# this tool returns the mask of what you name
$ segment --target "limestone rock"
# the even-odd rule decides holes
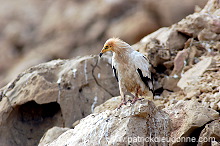
[[[155,14],[160,17],[156,19],[158,20],[157,21],[164,25],[162,26],[169,26],[173,24],[174,23],[176,23],[181,20],[177,17],[182,15],[184,18],[184,14],[186,14],[188,15],[193,13],[196,5],[201,7],[203,8],[207,1],[207,0],[194,1],[192,0],[186,0],[181,2],[181,6],[182,7],[177,8],[178,4],[180,4],[180,3],[176,3],[179,1],[171,0],[160,0],[159,4],[157,1],[153,0],[147,0],[143,2],[147,5],[145,6],[147,9],[147,10],[154,14]],[[177,15],[172,15],[175,14]]]
[[[50,143],[57,138],[63,133],[67,131],[68,130],[70,129],[68,128],[62,128],[58,127],[54,127],[50,129],[44,134],[44,135],[41,139],[39,145],[40,146],[45,146],[45,145]]]
[[[49,146],[62,145],[122,145],[152,145],[152,146],[156,145],[160,146],[169,144],[166,142],[157,142],[149,141],[150,136],[153,140],[156,137],[161,137],[168,138],[170,133],[170,127],[168,115],[164,112],[157,109],[154,104],[150,101],[145,100],[141,102],[137,101],[133,106],[124,106],[120,109],[110,110],[100,113],[96,113],[92,114],[81,120],[79,124],[73,129],[67,131],[60,136],[54,141]]]
[[[168,76],[164,78],[163,77],[162,83],[163,89],[171,91],[179,91],[180,89],[177,85],[178,82],[180,77],[176,75],[172,76]]]
[[[178,32],[175,27],[175,25],[171,26],[170,28],[166,27],[160,29],[145,37],[141,40],[141,42],[146,43],[147,43],[153,38],[159,41],[161,45],[162,45],[166,46],[164,47],[171,50],[176,49],[180,49],[184,47],[184,44],[186,40],[186,37],[178,33]],[[174,41],[175,40],[177,41]]]
[[[0,110],[0,140],[2,145],[36,145],[46,130],[54,126],[67,127],[71,127],[72,123],[92,113],[95,107],[105,101],[110,97],[119,95],[118,84],[112,72],[111,65],[111,58],[105,56],[101,59],[97,56],[86,56],[68,60],[56,60],[46,63],[45,63],[32,67],[18,75],[16,79],[11,82],[0,91],[1,95]]]
[[[163,101],[165,102],[160,104],[166,107],[172,105],[173,100],[174,101],[183,100],[196,100],[201,103],[204,107],[211,108],[217,111],[220,109],[220,92],[219,94],[220,88],[219,89],[220,83],[220,81],[219,83],[220,77],[220,68],[219,70],[220,63],[219,65],[220,59],[220,54],[216,55],[211,57],[215,60],[215,61],[214,65],[212,65],[198,78],[192,83],[190,83],[182,90],[175,92],[169,92],[169,94],[166,94],[166,90],[164,90],[162,94],[164,98]],[[208,57],[204,57],[202,58],[206,58]]]
[[[117,96],[119,97],[113,97],[109,99],[105,102],[102,104],[98,106],[94,109],[94,113],[99,113],[103,112],[107,110],[113,110],[117,108],[118,106],[122,101],[122,100],[121,96]]]
[[[141,39],[144,36],[167,24],[164,20],[169,21],[169,25],[183,18],[193,12],[195,5],[203,6],[206,0],[190,0],[182,2],[180,6],[177,1],[172,0],[168,0],[158,3],[154,1],[150,0],[134,1],[136,0],[121,0],[117,1],[113,0],[94,0],[90,1],[86,0],[81,1],[77,0],[63,0],[62,2],[58,0],[51,1],[49,0],[45,0],[41,2],[34,0],[20,0],[19,6],[16,1],[9,1],[1,0],[0,13],[0,42],[1,46],[0,53],[0,87],[4,86],[19,74],[19,73],[32,66],[58,58],[65,59],[73,57],[94,54],[98,54],[103,44],[107,38],[112,36],[119,37],[131,44],[135,43]],[[218,32],[217,21],[212,22]]]
[[[184,74],[177,84],[181,89],[183,89],[187,87],[190,83],[196,82],[201,75],[210,67],[211,67],[211,64],[212,66],[214,62],[212,58],[213,57],[209,57],[205,58],[198,63],[193,67],[186,72]]]
[[[193,100],[187,101],[181,101],[181,100],[174,104],[174,105],[164,109],[169,115],[173,127],[173,131],[171,133],[171,138],[175,141],[172,141],[172,145],[181,145],[185,144],[177,141],[177,140],[182,137],[191,137],[196,136],[192,134],[198,134],[200,133],[195,133],[196,129],[197,129],[203,126],[207,123],[214,120],[219,119],[219,113],[216,111],[212,109],[208,108],[206,108],[199,103]]]
[[[148,34],[152,32],[152,30],[155,30],[159,28],[159,26],[154,18],[143,10],[139,10],[139,11],[130,15],[128,15],[123,19],[113,22],[111,26],[106,33],[107,33],[107,37],[118,36],[119,36],[124,40],[127,42],[135,43],[137,41],[135,41],[129,36],[134,35],[135,35],[134,38],[140,38],[136,40],[138,40],[145,36],[145,34]],[[140,19],[143,18],[145,19]],[[137,23],[132,23],[135,22]]]
[[[188,57],[188,52],[190,52],[186,49],[183,50],[178,52],[174,60],[174,70],[173,68],[171,75],[169,76],[178,76],[180,77],[183,70],[185,64],[184,63]]]
[[[169,145],[166,141],[159,143],[147,142],[145,138],[155,138],[159,136],[167,138],[178,138],[197,135],[209,135],[208,131],[215,133],[218,129],[209,122],[219,119],[219,115],[215,110],[220,111],[220,87],[219,52],[220,48],[219,37],[219,0],[210,0],[205,8],[187,17],[178,23],[166,28],[162,28],[144,38],[132,47],[149,57],[154,69],[156,88],[159,94],[154,102],[158,107],[151,102],[139,101],[133,105],[128,104],[118,111],[114,110],[120,101],[120,97],[113,98],[96,108],[95,107],[111,97],[119,95],[118,86],[111,69],[111,58],[106,56],[99,61],[97,56],[80,57],[69,60],[56,60],[33,67],[23,72],[16,78],[0,91],[0,140],[2,145],[37,145],[44,132],[53,126],[66,127],[74,127],[61,135],[54,141],[46,135],[42,141],[48,143],[52,141],[51,145],[60,145],[68,143],[72,145],[93,144],[108,145]],[[145,2],[120,0],[121,1],[71,1],[67,0],[41,3],[41,2],[21,0],[20,5],[15,8],[9,6],[15,6],[17,2],[9,1],[1,1],[0,18],[1,18],[0,27],[3,31],[0,35],[0,42],[3,46],[0,50],[0,63],[0,74],[1,86],[10,80],[20,72],[28,67],[57,58],[68,58],[79,55],[98,53],[107,37],[116,34],[123,38],[135,43],[145,33],[157,27],[156,22],[162,23],[161,18],[168,22],[168,17],[159,17],[167,14],[159,15],[158,11],[162,12],[168,9],[154,9],[156,5],[164,5],[165,0],[147,6]],[[196,65],[205,70],[196,71],[199,78],[187,85],[181,84],[184,90],[176,92],[176,84],[181,77],[182,72],[193,70]],[[188,56],[178,57],[182,50],[189,50]],[[171,9],[172,13],[179,10],[173,0],[170,0],[175,9]],[[206,65],[210,63],[209,57],[216,61],[217,66]],[[205,65],[201,63],[203,58],[208,59]],[[212,141],[210,144],[217,145],[219,141]],[[174,142],[173,145],[182,145],[183,143]],[[210,130],[208,126],[214,127],[214,132]],[[157,15],[157,20],[151,17]],[[169,117],[173,120],[170,124]],[[145,11],[146,7],[152,7]],[[4,8],[10,8],[7,12]],[[200,104],[192,100],[202,102]],[[163,111],[167,111],[169,116]],[[56,132],[56,127],[52,132]],[[132,23],[139,20],[137,23]]]
[[[200,136],[202,140],[199,143],[198,141],[198,146],[201,146],[212,145],[212,141],[218,141],[219,143],[220,139],[220,120],[216,120],[206,125],[205,127],[201,132],[199,138]]]
[[[218,34],[219,28],[219,24],[218,20],[217,20],[220,13],[219,10],[220,6],[217,0],[209,0],[204,9],[199,12],[200,13],[195,13],[191,15],[188,16],[184,19],[179,22],[178,23],[176,27],[178,31],[185,34],[195,38],[196,36],[197,38],[199,34],[200,36],[200,40],[219,40],[219,37],[215,36]],[[212,15],[207,15],[207,14],[211,14]]]
[[[219,146],[220,144],[219,142],[215,141],[211,141],[211,146]]]

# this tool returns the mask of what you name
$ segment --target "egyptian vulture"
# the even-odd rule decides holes
[[[118,38],[109,38],[105,43],[103,48],[100,53],[100,58],[105,52],[109,51],[113,51],[112,62],[112,67],[116,78],[119,84],[120,95],[121,95],[123,102],[119,105],[119,109],[122,105],[126,105],[127,102],[125,98],[125,95],[131,95],[133,96],[133,100],[131,102],[133,105],[137,100],[141,99],[137,96],[142,96],[144,95],[153,97],[153,91],[154,93],[153,81],[152,76],[150,70],[150,65],[149,61],[144,55],[139,52],[135,51],[129,44],[123,41]]]

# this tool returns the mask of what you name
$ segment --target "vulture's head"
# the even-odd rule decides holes
[[[101,51],[99,55],[100,55],[100,58],[103,54],[104,53],[108,51],[111,51],[116,53],[123,52],[123,50],[124,50],[131,47],[130,45],[118,38],[112,38],[108,39],[105,43],[104,46]]]

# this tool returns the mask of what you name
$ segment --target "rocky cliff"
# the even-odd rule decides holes
[[[84,57],[80,57],[70,60],[56,60],[35,66],[18,75],[16,79],[11,82],[1,90],[1,100],[0,105],[1,109],[0,116],[0,140],[3,145],[35,145],[39,142],[40,138],[46,130],[52,126],[71,127],[73,122],[82,118],[93,112],[94,108],[108,99],[119,94],[117,82],[113,75],[109,58],[104,57],[102,60],[97,56],[88,56]]]
[[[161,0],[160,3],[153,0],[143,0],[139,1],[135,0],[64,0],[42,0],[44,1],[30,0],[10,1],[0,0],[1,4],[0,9],[0,42],[1,46],[0,51],[0,87],[4,86],[21,72],[35,65],[55,59],[66,59],[78,56],[83,56],[93,54],[97,54],[103,43],[106,39],[113,36],[117,36],[130,43],[135,43],[141,39],[141,38],[163,26],[168,26],[178,21],[194,11],[194,6],[197,5],[203,7],[207,0],[184,0],[179,6],[179,2],[172,0]]]
[[[154,73],[156,93],[155,99],[151,101],[146,97],[133,105],[129,104],[118,110],[116,108],[121,99],[118,90],[118,86],[111,69],[111,56],[107,55],[100,59],[98,56],[92,56],[78,57],[68,60],[55,60],[37,65],[28,69],[21,73],[13,80],[0,90],[0,140],[3,145],[96,145],[172,145],[176,146],[193,145],[205,146],[206,145],[211,145],[215,146],[220,145],[220,118],[219,114],[220,110],[220,70],[220,4],[219,0],[210,0],[202,10],[198,10],[193,14],[188,16],[177,23],[169,27],[162,28],[146,36],[132,47],[144,54],[149,58],[154,69]]]

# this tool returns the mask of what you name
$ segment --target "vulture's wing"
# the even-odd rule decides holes
[[[112,61],[112,68],[116,79],[118,82],[118,75],[117,70],[117,66],[113,58]]]
[[[142,54],[136,51],[135,51],[131,53],[131,57],[133,61],[136,71],[139,75],[141,79],[145,84],[152,92],[153,93],[154,93],[153,80],[152,75],[150,71],[150,68],[151,66],[148,59]]]

